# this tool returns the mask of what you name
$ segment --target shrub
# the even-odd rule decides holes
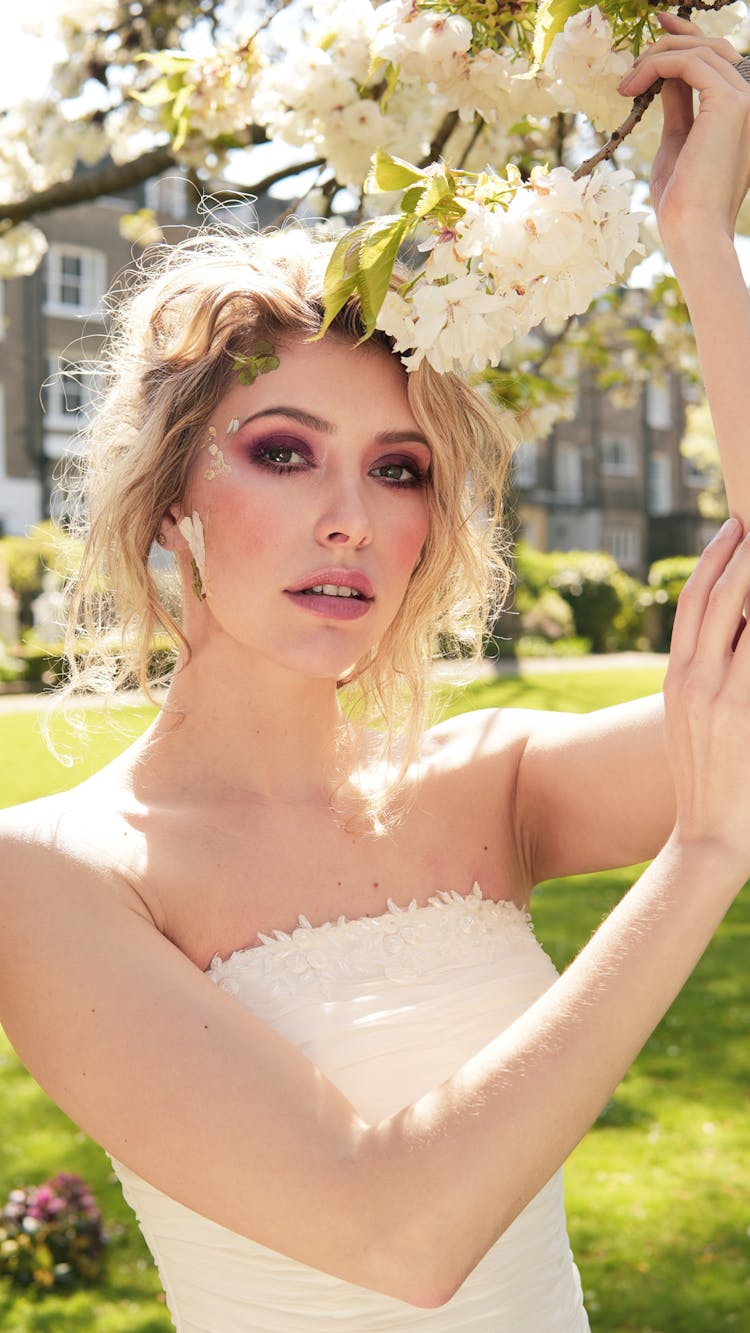
[[[575,632],[575,621],[571,608],[561,595],[552,588],[548,588],[532,601],[527,610],[522,611],[519,605],[521,627],[524,636],[540,635],[545,639],[551,641],[573,636]]]
[[[96,1281],[101,1274],[106,1240],[101,1216],[93,1194],[79,1177],[62,1173],[38,1186],[25,1186],[12,1190],[0,1216],[0,1274],[10,1277],[16,1284],[47,1289],[74,1285],[78,1281]]]
[[[28,625],[32,623],[31,604],[43,589],[42,579],[45,572],[51,570],[62,579],[72,572],[79,557],[79,544],[49,520],[34,526],[25,537],[11,536],[0,538],[0,559],[5,565],[9,584],[19,599],[19,610],[22,623]]]
[[[542,552],[533,550],[524,543],[519,543],[516,560],[517,585],[516,603],[523,625],[527,629],[527,619],[543,597],[553,590],[566,605],[573,617],[574,627],[563,632],[590,640],[593,652],[615,651],[644,646],[643,636],[644,618],[648,600],[642,585],[621,570],[612,556],[605,553],[588,551]]]
[[[676,556],[657,561],[651,566],[648,576],[648,583],[653,604],[659,609],[658,636],[657,646],[663,650],[668,650],[672,632],[677,602],[683,587],[695,567],[698,556]]]

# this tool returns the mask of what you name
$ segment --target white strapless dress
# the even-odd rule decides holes
[[[206,975],[300,1049],[337,1085],[366,1119],[378,1121],[438,1085],[528,1008],[555,980],[556,970],[535,939],[528,918],[512,904],[484,899],[477,885],[469,896],[441,893],[426,906],[394,907],[381,916],[312,926],[303,918],[291,935],[262,936],[260,945],[213,960]],[[317,1271],[215,1224],[158,1191],[116,1160],[112,1163],[157,1264],[174,1324],[179,1333],[486,1333],[587,1333],[589,1325],[565,1227],[561,1171],[542,1189],[443,1308],[423,1310]]]

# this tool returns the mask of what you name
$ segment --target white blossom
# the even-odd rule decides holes
[[[561,110],[584,113],[598,129],[607,131],[616,127],[627,114],[628,102],[617,90],[618,84],[632,65],[632,54],[612,50],[613,35],[610,23],[598,7],[594,6],[571,16],[553,40],[545,64],[545,70],[550,82],[550,89]]]
[[[47,240],[42,232],[31,224],[25,222],[19,224],[0,236],[0,277],[10,277],[33,273],[39,266],[48,248]]]
[[[633,252],[639,252],[639,216],[630,211],[629,172],[602,169],[578,181],[563,167],[548,172],[536,167],[526,183],[511,169],[506,180],[488,177],[460,198],[465,211],[450,230],[442,229],[420,247],[429,253],[418,279],[409,286],[407,295],[390,291],[378,316],[378,326],[393,338],[396,350],[406,354],[405,363],[412,370],[426,358],[437,371],[481,369],[498,361],[505,345],[548,319],[559,323],[587,309],[595,295],[616,278]]]

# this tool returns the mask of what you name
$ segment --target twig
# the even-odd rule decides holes
[[[287,166],[270,173],[259,181],[242,187],[243,192],[256,195],[262,194],[272,186],[282,180],[302,173],[307,170],[318,168],[326,165],[326,158],[319,157],[308,161]]]
[[[457,125],[459,118],[458,111],[452,111],[445,116],[431,144],[427,154],[417,165],[421,168],[425,168],[433,163],[441,154],[447,142]]]
[[[291,0],[277,0],[277,3],[272,6],[271,11],[260,23],[255,30],[242,46],[239,50],[244,51],[249,49],[255,41],[258,36],[265,28],[269,26],[278,13],[283,11],[291,2]],[[727,4],[732,0],[726,0]]]
[[[597,152],[580,164],[573,174],[573,179],[578,180],[591,173],[600,162],[611,159],[616,150],[628,134],[633,130],[663,86],[663,79],[659,78],[646,90],[635,98],[630,113],[618,128],[614,130],[607,141]]]
[[[470,154],[477,143],[486,125],[486,121],[477,113],[475,117],[475,123],[472,134],[457,164],[457,169],[460,170],[464,168]]]

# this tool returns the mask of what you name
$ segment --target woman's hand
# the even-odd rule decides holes
[[[737,71],[738,54],[727,40],[705,36],[697,27],[673,14],[661,14],[659,18],[666,34],[642,52],[619,89],[625,96],[634,97],[648,89],[658,77],[664,80],[662,95],[664,116],[663,137],[652,168],[651,193],[661,235],[668,253],[685,240],[708,244],[720,234],[733,237],[737,214],[750,185],[750,86]],[[693,91],[698,92],[698,113],[693,111]]]
[[[680,843],[713,847],[725,866],[735,867],[741,879],[750,876],[750,634],[744,635],[743,607],[750,591],[750,534],[743,539],[740,522],[730,518],[704,551],[679,600],[665,687],[667,748],[674,778],[677,810],[675,834]]]

